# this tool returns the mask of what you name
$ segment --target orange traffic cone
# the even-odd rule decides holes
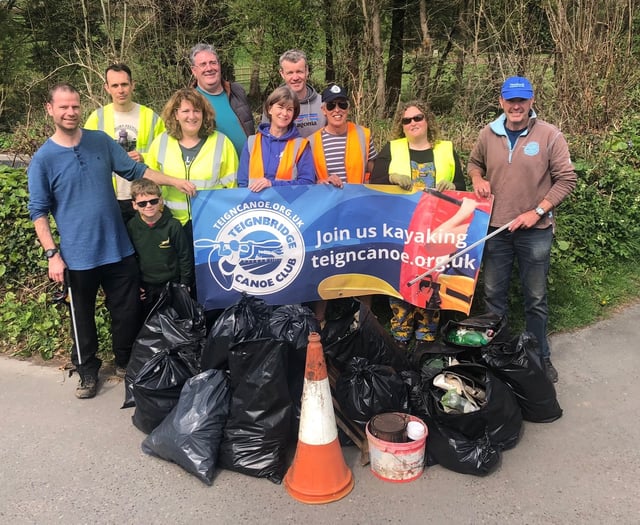
[[[351,491],[354,485],[352,473],[346,465],[338,439],[337,429],[326,365],[319,333],[310,333],[307,351],[306,366],[303,390],[298,443],[294,460],[284,478],[285,488],[293,498],[304,503],[315,504],[327,503],[341,499]]]

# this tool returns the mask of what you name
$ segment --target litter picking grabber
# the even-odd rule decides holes
[[[438,268],[446,265],[453,260],[463,255],[479,245],[500,233],[511,226],[515,220],[514,219],[491,233],[480,239],[458,252],[448,257],[444,260],[439,262],[437,266],[428,270],[422,274],[414,278],[407,282],[407,286],[409,287],[433,273]]]
[[[77,354],[78,361],[78,365],[82,365],[82,359],[78,336],[77,331],[77,325],[75,311],[72,288],[70,282],[69,274],[67,269],[65,269],[64,274],[64,285],[65,285],[69,301],[69,307],[75,346]]]

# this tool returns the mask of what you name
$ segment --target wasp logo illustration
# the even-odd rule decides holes
[[[262,209],[242,212],[224,224],[215,239],[196,239],[193,244],[199,248],[209,248],[208,265],[211,275],[222,288],[227,291],[234,290],[258,296],[277,292],[287,287],[296,277],[302,268],[304,260],[304,242],[300,231],[292,220],[276,211]]]

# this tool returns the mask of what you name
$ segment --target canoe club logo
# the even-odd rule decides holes
[[[304,259],[304,243],[299,227],[302,223],[297,216],[292,216],[291,210],[283,206],[279,207],[273,203],[262,203],[269,206],[273,209],[250,209],[239,212],[236,208],[224,215],[214,224],[214,228],[218,233],[215,239],[198,239],[193,242],[196,248],[209,249],[208,260],[209,271],[220,287],[227,291],[233,290],[257,296],[275,293],[285,288],[296,278],[302,267]]]

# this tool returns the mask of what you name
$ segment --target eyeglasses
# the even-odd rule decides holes
[[[422,114],[418,114],[411,117],[406,117],[401,119],[402,126],[403,125],[407,125],[411,123],[413,121],[418,122],[422,122],[425,118],[426,117]]]
[[[158,204],[160,200],[160,198],[153,198],[155,199],[150,199],[146,201],[141,201],[135,202],[136,206],[140,207],[141,208],[145,208],[148,204],[153,206]]]
[[[194,64],[201,69],[205,69],[208,66],[214,67],[219,65],[219,61],[215,60],[211,60],[211,61],[199,63],[200,64]]]
[[[345,110],[349,108],[349,102],[345,100],[346,101],[332,101],[326,102],[326,109],[330,111],[334,110],[336,106],[337,105],[340,109]]]

